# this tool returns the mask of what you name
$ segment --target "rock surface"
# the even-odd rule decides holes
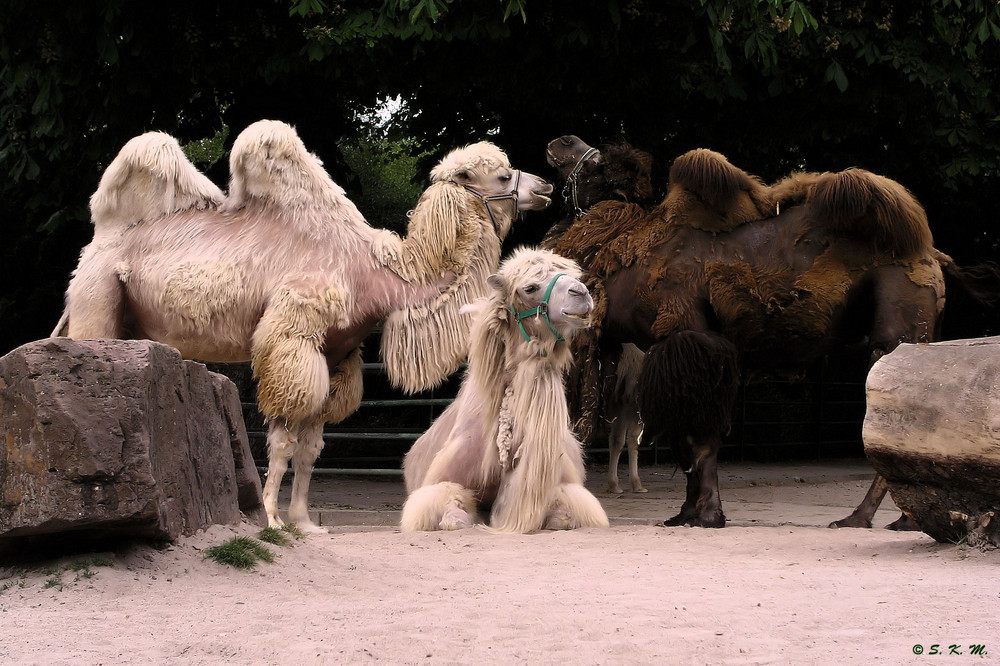
[[[867,455],[878,472],[887,479],[894,502],[920,525],[923,531],[940,542],[1000,545],[1000,336],[929,344],[903,344],[873,365],[867,381],[867,412],[862,433]]]
[[[242,513],[258,524],[267,524],[262,510],[260,480],[252,459],[235,386],[225,377],[208,371],[203,364],[183,360],[173,347],[147,341],[83,340],[52,338],[21,346],[0,359],[0,529],[0,550],[21,538],[52,534],[131,536],[170,541],[212,524],[236,524]]]

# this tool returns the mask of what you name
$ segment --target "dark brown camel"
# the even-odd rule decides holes
[[[944,274],[963,280],[968,275],[936,249],[921,205],[897,182],[856,168],[838,173],[799,173],[768,187],[710,150],[695,150],[674,161],[666,199],[649,213],[636,204],[607,201],[597,203],[553,242],[555,251],[577,260],[584,267],[596,304],[594,315],[601,348],[632,341],[647,352],[640,382],[640,406],[647,434],[670,443],[687,477],[687,495],[680,512],[665,524],[721,527],[725,525],[717,479],[717,454],[728,425],[741,373],[797,370],[841,344],[865,342],[872,362],[902,342],[926,342],[935,339],[944,301]],[[830,526],[869,526],[887,488],[879,476],[853,515]],[[567,136],[548,145],[558,163],[571,163],[585,145]],[[577,190],[587,190],[580,178]]]
[[[568,391],[574,414],[599,414],[606,428],[597,428],[593,419],[578,418],[574,426],[580,440],[588,444],[596,439],[597,433],[606,431],[609,448],[607,491],[618,495],[623,492],[618,475],[618,465],[621,454],[627,447],[630,488],[633,492],[645,493],[638,470],[638,456],[642,424],[639,417],[636,391],[643,354],[634,344],[611,345],[600,351],[600,357],[572,367],[568,383],[574,390]],[[636,203],[646,209],[655,204],[651,179],[652,156],[626,144],[608,144],[594,149],[573,135],[551,141],[546,159],[556,170],[563,201],[557,222],[548,230],[541,244],[544,249],[552,249],[559,237],[594,204],[600,201],[615,201]],[[591,354],[599,349],[589,331],[583,331],[574,340],[574,348]],[[588,399],[600,402],[600,406],[593,405],[588,409],[581,408],[580,401]],[[603,387],[599,397],[594,394],[595,387]]]

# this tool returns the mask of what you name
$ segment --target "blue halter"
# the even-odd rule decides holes
[[[546,325],[556,338],[558,342],[564,341],[564,337],[552,326],[548,316],[548,302],[556,282],[559,278],[565,275],[564,273],[558,273],[550,281],[547,288],[542,303],[536,307],[519,313],[514,307],[510,305],[510,311],[515,315],[520,332],[526,341],[530,342],[531,340],[522,323],[523,319],[533,316],[539,315],[543,318]]]

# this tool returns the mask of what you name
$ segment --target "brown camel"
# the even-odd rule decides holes
[[[397,383],[412,387],[438,382],[466,356],[471,318],[459,309],[485,293],[485,279],[498,265],[501,243],[518,211],[545,208],[552,187],[542,179],[512,169],[504,153],[492,144],[480,143],[453,151],[431,172],[432,182],[411,214],[407,239],[370,226],[287,124],[261,120],[239,134],[232,149],[230,191],[226,197],[185,158],[175,139],[161,133],[147,133],[130,141],[110,164],[90,202],[95,238],[85,249],[67,291],[66,312],[56,331],[77,338],[146,338],[176,346],[186,358],[218,362],[251,361],[258,384],[258,406],[269,420],[269,465],[263,500],[270,524],[278,525],[277,493],[290,459],[296,463],[288,519],[306,529],[318,529],[309,519],[307,496],[313,465],[323,446],[323,423],[341,421],[358,408],[362,394],[360,342],[386,316],[402,310],[404,322],[383,338],[383,344],[400,345],[408,325],[418,329],[419,349],[404,359],[386,353],[386,363]]]
[[[619,495],[623,492],[617,470],[621,454],[627,448],[629,481],[632,492],[645,493],[639,473],[638,457],[642,426],[638,411],[636,390],[643,354],[634,344],[605,346],[596,361],[572,366],[568,382],[575,414],[587,412],[600,414],[605,428],[595,428],[592,419],[576,419],[575,429],[583,441],[589,444],[599,432],[607,431],[609,454],[606,490]],[[632,202],[647,208],[654,203],[651,179],[652,156],[625,144],[608,144],[594,149],[575,136],[565,136],[551,141],[546,153],[548,163],[556,170],[563,200],[557,221],[546,233],[540,246],[551,250],[560,236],[593,205],[600,201]],[[581,398],[595,398],[593,391],[580,391],[579,386],[587,385],[603,387],[600,409],[583,410],[578,403]],[[588,330],[575,337],[574,345],[583,350],[597,348]]]
[[[857,168],[838,173],[797,173],[769,187],[730,164],[722,155],[701,148],[675,160],[665,201],[648,213],[635,203],[598,202],[555,241],[554,250],[579,262],[588,275],[587,283],[595,298],[595,331],[602,347],[630,342],[647,351],[640,379],[640,408],[648,436],[670,443],[687,477],[687,495],[679,513],[665,524],[722,527],[725,523],[718,486],[717,456],[722,436],[727,432],[741,373],[795,371],[841,344],[865,341],[872,362],[902,342],[926,342],[935,339],[944,302],[944,274],[962,280],[969,276],[936,249],[921,205],[898,183]],[[853,514],[831,526],[869,526],[887,487],[879,476]],[[550,142],[549,151],[567,163],[584,154],[573,136]]]

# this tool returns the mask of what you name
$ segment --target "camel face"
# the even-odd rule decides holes
[[[547,291],[551,288],[548,300],[548,317],[553,326],[564,335],[577,329],[589,326],[590,322],[590,315],[594,307],[594,303],[588,289],[581,281],[568,275],[561,275],[557,274],[552,276],[546,285],[540,285],[529,295],[522,292],[521,296],[533,301],[539,297],[539,305],[534,307],[540,307]]]
[[[651,180],[652,158],[648,153],[633,148],[626,144],[602,146],[600,151],[573,135],[569,135],[552,140],[546,148],[547,162],[556,170],[558,180],[565,184],[562,193],[567,205],[574,214],[579,215],[599,201],[612,200],[646,205],[653,195]]]
[[[553,140],[548,144],[546,152],[548,164],[557,170],[560,178],[567,178],[572,171],[593,148],[574,135],[567,135]],[[592,168],[601,162],[601,154],[597,152],[589,156],[584,162]]]
[[[590,315],[594,307],[593,299],[587,288],[579,279],[579,274],[566,264],[555,267],[547,266],[537,266],[532,270],[519,276],[514,282],[501,274],[490,276],[489,284],[507,300],[511,303],[511,310],[516,316],[525,338],[555,336],[560,341],[571,336],[575,331],[590,325]]]

